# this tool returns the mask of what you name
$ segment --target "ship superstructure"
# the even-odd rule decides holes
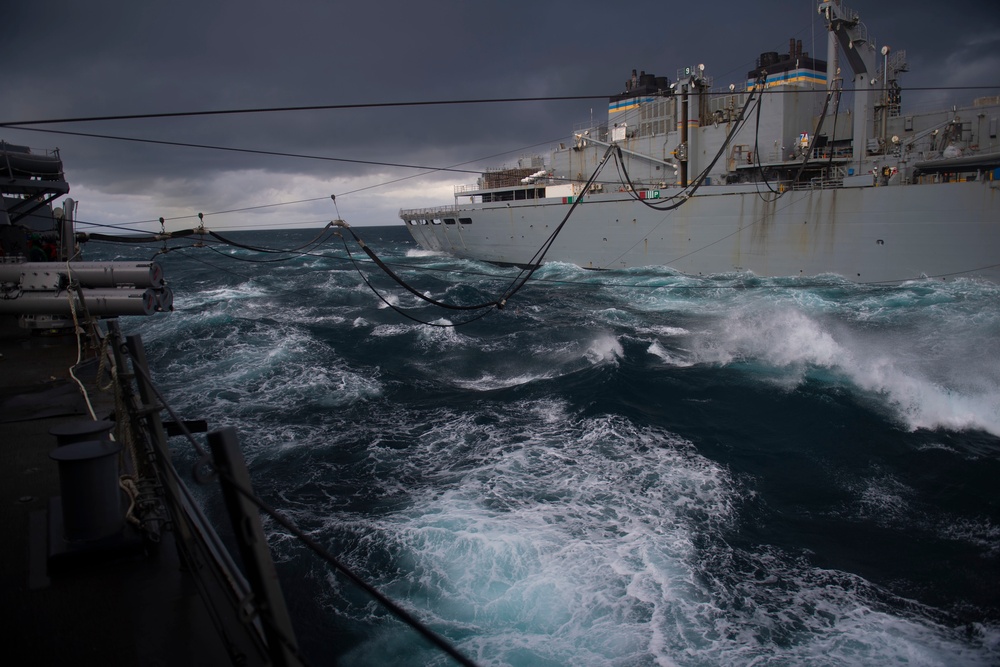
[[[400,211],[413,237],[423,247],[468,258],[519,265],[564,261],[599,269],[659,265],[698,275],[745,271],[770,276],[837,274],[861,282],[895,282],[927,276],[980,276],[1000,281],[1000,141],[997,137],[1000,97],[980,97],[967,106],[911,114],[904,111],[899,76],[908,69],[905,51],[877,45],[856,12],[833,0],[822,0],[816,5],[829,31],[825,59],[804,51],[800,40],[790,40],[787,53],[762,52],[742,85],[718,89],[703,63],[684,67],[672,78],[633,71],[622,92],[609,98],[607,121],[578,128],[547,157],[525,156],[516,167],[487,171],[476,184],[456,187],[453,206]],[[606,169],[587,185],[609,155],[620,167]]]

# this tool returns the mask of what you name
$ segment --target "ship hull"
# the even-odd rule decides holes
[[[561,261],[599,270],[661,265],[694,276],[746,271],[759,276],[811,276],[834,273],[856,282],[889,283],[921,278],[981,277],[1000,283],[1000,182],[976,181],[881,187],[847,187],[790,191],[777,196],[763,185],[706,187],[672,211],[654,210],[625,193],[589,195],[574,209],[543,261]],[[405,211],[402,215],[414,240],[424,248],[466,258],[505,264],[528,265],[536,262],[535,254],[570,211],[571,204],[556,198],[531,201],[478,204],[429,212]],[[673,191],[662,190],[658,202],[663,207]]]

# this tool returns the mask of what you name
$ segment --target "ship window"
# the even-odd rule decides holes
[[[431,223],[435,225],[439,225],[441,224],[441,220],[436,219],[432,219],[431,222]]]
[[[455,220],[454,218],[445,218],[443,222],[447,225],[454,225],[456,221]]]
[[[463,217],[464,218],[459,218],[459,222],[464,225],[467,224],[471,224],[472,222],[471,218],[467,218]]]
[[[427,219],[425,219],[421,221],[421,224],[426,225],[430,224],[431,221]]]

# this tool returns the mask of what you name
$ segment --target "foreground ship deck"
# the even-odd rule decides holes
[[[43,335],[20,328],[14,318],[0,316],[0,395],[6,408],[2,411],[4,442],[0,452],[0,503],[5,529],[5,547],[0,552],[3,576],[4,627],[18,653],[31,664],[182,665],[222,665],[230,662],[230,655],[215,628],[212,616],[191,575],[181,564],[169,532],[154,559],[145,556],[140,543],[128,542],[98,557],[64,565],[61,571],[52,571],[47,563],[50,499],[60,496],[58,468],[49,455],[57,443],[49,431],[57,426],[86,418],[79,393],[51,391],[53,387],[69,386],[68,369],[76,363],[77,344],[73,334]],[[231,617],[228,636],[238,643],[242,632]],[[23,421],[24,411],[34,409],[43,417]],[[113,408],[106,403],[94,406],[105,414]],[[243,645],[244,655],[253,656],[255,652]],[[210,593],[221,601],[220,590]],[[50,400],[40,401],[44,392]]]
[[[288,623],[280,624],[281,642],[265,623],[280,605],[260,587],[250,585],[174,468],[160,411],[166,408],[150,378],[140,338],[122,336],[117,317],[172,310],[172,294],[155,262],[82,262],[74,221],[75,203],[67,197],[57,209],[51,204],[69,191],[58,151],[40,151],[0,142],[0,420],[4,436],[0,452],[0,487],[5,543],[1,556],[5,627],[16,654],[30,664],[217,665],[298,664],[287,655],[295,640]],[[230,454],[215,460],[216,472],[239,457]],[[244,511],[247,526],[260,527],[259,517]],[[247,576],[263,568],[244,557]]]

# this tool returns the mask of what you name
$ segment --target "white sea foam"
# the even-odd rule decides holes
[[[663,430],[636,426],[619,417],[573,418],[563,404],[545,400],[543,405],[520,403],[508,406],[509,427],[444,412],[424,416],[426,429],[418,450],[406,452],[407,476],[432,476],[433,486],[409,489],[409,502],[397,511],[353,527],[366,536],[358,565],[384,550],[398,565],[379,587],[411,601],[425,620],[459,637],[458,647],[482,664],[666,665],[711,664],[953,664],[988,665],[997,655],[996,628],[980,628],[992,648],[976,648],[961,634],[930,619],[934,616],[913,602],[903,615],[885,604],[888,593],[853,575],[816,568],[781,551],[765,548],[749,552],[729,546],[721,537],[736,518],[744,489],[723,467],[697,454],[690,444]],[[353,664],[380,664],[411,645],[406,637],[393,633],[374,636],[345,658]],[[888,478],[878,478],[862,504],[873,512],[895,507],[906,492]],[[454,468],[457,459],[469,460],[472,452],[477,465]],[[431,652],[412,657],[415,662],[433,661]],[[343,609],[340,589],[328,589]]]
[[[659,358],[669,366],[682,367],[689,367],[694,365],[694,363],[670,352],[658,341],[653,341],[646,350],[651,354]]]
[[[445,258],[447,256],[438,251],[426,250],[414,247],[406,250],[405,256],[410,258],[437,257]]]
[[[987,361],[977,367],[970,366],[968,361],[950,355],[945,359],[918,355],[908,340],[854,331],[849,327],[781,305],[755,304],[734,311],[719,321],[716,329],[698,337],[692,344],[694,359],[700,363],[724,364],[741,363],[762,363],[782,371],[780,376],[772,376],[772,382],[792,389],[805,380],[813,369],[827,369],[863,390],[890,409],[910,428],[980,429],[1000,436],[1000,374],[995,361]],[[939,379],[940,364],[945,361],[958,363],[968,373],[963,377],[952,370]]]
[[[984,550],[984,557],[997,558],[1000,554],[1000,527],[988,518],[982,517],[975,519],[948,517],[937,529],[937,533],[949,539],[972,544]]]
[[[573,442],[553,447],[537,434],[513,448],[503,446],[502,440],[527,434],[478,435],[487,442],[497,442],[479,467],[462,475],[451,489],[417,498],[406,512],[379,523],[378,531],[413,559],[413,572],[406,581],[388,585],[426,588],[432,606],[428,611],[442,624],[477,628],[476,651],[489,664],[531,664],[539,660],[571,661],[577,664],[629,664],[649,654],[651,620],[664,599],[643,600],[646,578],[686,581],[691,573],[684,561],[692,557],[691,521],[728,522],[732,511],[723,471],[706,461],[689,455],[691,447],[664,434],[638,432],[625,421],[597,420],[571,426]],[[567,428],[558,408],[550,405],[541,410],[544,420],[539,426],[553,436]],[[432,431],[426,438],[453,441],[458,432],[466,439],[474,425],[466,423],[459,427]],[[628,446],[634,455],[625,461],[600,454]],[[450,446],[427,444],[435,459]]]
[[[549,286],[526,291],[498,317],[457,331],[422,327],[373,307],[378,299],[347,270],[328,273],[320,297],[295,307],[259,279],[235,287],[177,296],[184,310],[143,324],[150,354],[185,414],[236,423],[246,432],[250,462],[292,468],[292,475],[263,475],[259,482],[284,501],[282,508],[408,609],[441,630],[480,664],[503,665],[1000,664],[1000,631],[993,625],[946,626],[946,612],[903,600],[855,575],[814,566],[803,552],[753,542],[754,481],[729,471],[723,449],[739,450],[743,435],[705,429],[697,446],[674,433],[673,405],[644,422],[633,421],[569,386],[565,397],[541,387],[509,393],[532,400],[498,402],[480,393],[579,373],[621,380],[644,362],[661,376],[680,366],[700,365],[712,381],[747,380],[788,392],[809,383],[872,406],[907,428],[975,428],[997,433],[1000,380],[997,300],[975,285],[922,285],[891,292],[831,282],[831,290],[786,288],[777,280],[760,290],[730,288],[741,280],[705,282],[662,275],[638,276],[650,285],[680,283],[696,290],[616,288],[548,294]],[[915,526],[940,539],[977,547],[985,558],[997,558],[998,528],[989,516],[922,515],[920,492],[882,468],[865,467],[839,479],[852,498],[831,511],[876,530]],[[308,576],[307,592],[345,623],[364,624],[367,637],[342,664],[446,664],[442,657],[418,644],[365,598],[311,562],[290,571]],[[271,525],[279,560],[297,563],[301,550]],[[600,283],[606,274],[549,266],[548,276]],[[398,305],[440,315],[408,294],[398,293]],[[728,400],[722,393],[697,397],[706,404]],[[943,457],[963,446],[941,444]],[[383,355],[393,379],[381,377]],[[801,544],[793,531],[779,539]],[[465,401],[453,387],[473,390]],[[767,425],[783,435],[779,418]],[[382,356],[366,359],[366,345]]]
[[[585,354],[587,360],[594,364],[600,364],[616,362],[622,357],[624,353],[621,345],[617,338],[609,334],[605,334],[592,341]]]
[[[532,374],[514,375],[506,377],[499,377],[490,373],[487,373],[475,379],[455,379],[454,384],[460,387],[476,391],[489,391],[523,385],[551,377],[549,374]]]
[[[408,334],[412,332],[412,326],[401,324],[382,324],[374,327],[369,335],[376,337],[396,337]]]

